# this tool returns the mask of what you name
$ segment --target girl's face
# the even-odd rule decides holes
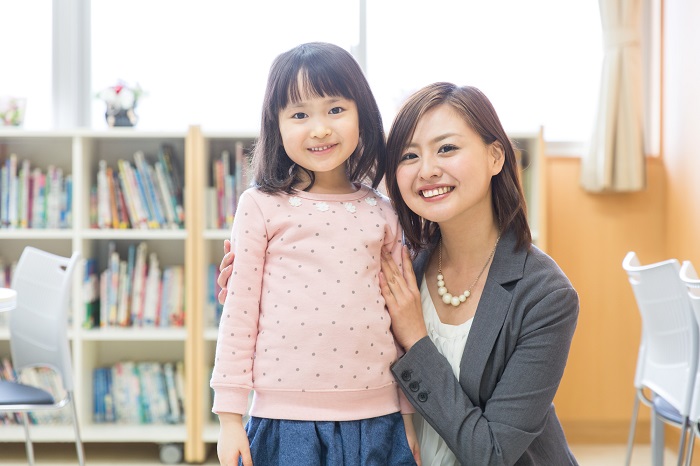
[[[505,157],[499,143],[486,145],[481,138],[449,104],[442,104],[426,112],[418,122],[411,141],[403,152],[397,170],[397,182],[402,198],[413,212],[428,220],[441,223],[456,220],[472,221],[491,211],[491,178],[500,172]]]
[[[291,103],[278,113],[280,131],[285,151],[292,161],[315,174],[315,185],[329,187],[338,186],[347,187],[348,180],[345,170],[345,163],[359,145],[359,118],[355,101],[337,96],[310,96],[307,91],[301,101]]]

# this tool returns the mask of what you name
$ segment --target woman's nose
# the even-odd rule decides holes
[[[440,176],[442,173],[441,167],[439,165],[438,161],[433,157],[424,157],[422,161],[420,169],[420,177],[426,180],[435,177]]]

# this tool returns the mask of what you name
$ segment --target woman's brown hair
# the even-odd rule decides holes
[[[439,105],[450,105],[480,137],[485,144],[499,143],[503,148],[505,158],[502,170],[491,179],[492,204],[499,231],[504,232],[511,227],[515,231],[517,240],[517,248],[530,248],[532,238],[527,219],[525,199],[519,177],[519,171],[513,145],[502,126],[497,114],[490,101],[479,89],[469,86],[460,87],[451,83],[439,82],[424,87],[409,97],[396,116],[389,134],[387,145],[387,161],[386,186],[400,220],[409,247],[415,252],[426,247],[437,228],[437,224],[419,216],[409,209],[401,196],[396,179],[397,169],[405,150],[410,143],[419,120],[425,113]]]

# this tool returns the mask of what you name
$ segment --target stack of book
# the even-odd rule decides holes
[[[42,388],[50,393],[58,400],[65,396],[65,390],[62,386],[60,376],[54,371],[46,367],[33,367],[22,369],[19,381],[28,385],[36,386]],[[70,411],[65,408],[60,410],[44,410],[32,411],[28,413],[31,424],[53,425],[58,424],[68,424],[72,422],[71,419]],[[16,373],[9,358],[5,357],[0,360],[0,380],[17,381]],[[0,413],[0,424],[22,424],[22,419],[20,413]]]
[[[37,229],[54,228],[70,228],[72,224],[72,175],[63,173],[62,169],[49,164],[46,172],[37,167],[32,168],[29,161],[25,159],[20,162],[16,154],[11,154],[0,167],[0,228],[33,228]]]
[[[132,228],[137,229],[180,229],[184,227],[183,190],[182,174],[177,166],[172,147],[164,144],[158,154],[157,159],[153,164],[149,164],[144,153],[140,150],[133,154],[134,162],[123,159],[118,160],[118,167],[109,166],[103,159],[98,163],[97,184],[91,188],[90,220],[91,227],[105,229],[111,228],[118,229]]]
[[[178,424],[184,422],[184,362],[145,362],[123,361],[109,367],[98,367],[93,370],[93,422],[98,423],[147,424]]]
[[[149,253],[145,242],[128,245],[128,258],[122,259],[117,251],[114,242],[109,242],[108,265],[98,276],[98,266],[95,258],[86,258],[83,288],[83,302],[86,310],[84,328],[116,326],[153,327],[183,327],[185,318],[184,299],[184,267],[179,265],[166,267],[162,270],[156,253]]]

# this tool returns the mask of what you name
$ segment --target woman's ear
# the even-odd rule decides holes
[[[505,157],[504,150],[502,144],[498,141],[494,141],[489,147],[489,151],[490,163],[492,170],[492,176],[494,176],[501,172],[503,165],[505,161]]]

